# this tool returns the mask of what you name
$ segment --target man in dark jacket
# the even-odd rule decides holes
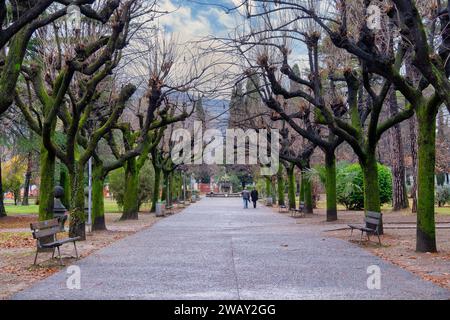
[[[255,189],[254,188],[251,192],[251,199],[253,203],[253,207],[256,208],[256,206],[258,199],[258,191]]]

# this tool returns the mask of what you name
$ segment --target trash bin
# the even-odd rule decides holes
[[[267,197],[266,200],[266,206],[273,206],[273,201],[272,197]]]
[[[165,202],[163,201],[159,201],[156,203],[156,207],[155,214],[157,217],[161,217],[165,215]]]

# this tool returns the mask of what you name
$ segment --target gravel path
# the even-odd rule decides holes
[[[241,199],[230,199],[206,198],[186,209],[181,213],[162,220],[152,227],[117,242],[78,262],[81,272],[81,290],[68,289],[65,281],[70,275],[64,270],[15,295],[14,299],[321,299],[450,299],[450,292],[423,280],[406,271],[381,260],[353,244],[337,239],[325,238],[322,233],[327,227],[300,225],[294,219],[275,213],[268,208],[242,210]],[[367,268],[372,265],[380,266],[381,273],[381,290],[368,290],[367,285]]]

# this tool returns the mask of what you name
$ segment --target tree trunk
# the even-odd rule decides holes
[[[290,166],[286,168],[288,177],[288,194],[289,208],[291,209],[295,209],[296,207],[295,188],[295,180],[294,169],[295,169],[294,165],[288,165]]]
[[[304,185],[303,188],[303,194],[305,206],[305,213],[312,214],[313,212],[313,205],[312,186],[312,182],[310,179],[304,178],[304,175],[302,170],[302,180]]]
[[[363,173],[364,195],[364,208],[366,213],[369,211],[381,213],[380,192],[379,188],[378,173],[378,165],[377,160],[375,154],[375,150],[371,151],[373,152],[368,152],[365,162],[360,163]],[[381,224],[380,234],[383,234],[383,224]]]
[[[270,197],[271,195],[271,180],[270,178],[266,176],[265,179],[265,189],[266,197]]]
[[[299,198],[299,202],[301,203],[303,202],[304,204],[304,198],[305,200],[304,194],[304,190],[305,186],[303,177],[300,173],[300,185]]]
[[[71,203],[71,208],[69,236],[72,237],[79,237],[83,240],[86,240],[85,225],[85,212],[84,208],[85,204],[84,193],[84,167],[77,164],[75,164],[73,172],[70,172],[71,188],[72,192]]]
[[[180,202],[182,198],[183,180],[182,174],[180,171],[177,176],[177,201]]]
[[[411,190],[412,206],[412,213],[417,213],[417,202],[418,174],[418,169],[417,130],[417,115],[415,114],[409,120],[410,149],[411,153],[412,163],[412,173],[413,181]],[[417,69],[413,66],[412,59],[413,54],[408,54],[405,63],[406,75],[409,81],[415,86],[417,86],[420,78],[421,77]],[[405,105],[407,102],[405,99]]]
[[[161,198],[162,201],[166,201],[166,206],[168,205],[167,201],[168,189],[168,178],[169,180],[168,173],[164,171],[163,172],[163,188]]]
[[[20,201],[20,187],[19,189],[14,191],[13,193],[14,197],[14,205],[17,206]]]
[[[178,186],[177,177],[174,171],[170,175],[170,184],[169,182],[170,188],[170,203],[172,203],[176,202],[177,198]]]
[[[179,186],[178,175],[177,176],[176,172],[172,172],[170,180],[171,190],[171,203],[173,203],[177,202],[178,198],[178,190]]]
[[[436,115],[431,115],[426,106],[422,106],[417,109],[418,133],[418,190],[417,223],[417,235],[416,250],[419,252],[437,252],[435,233],[435,163],[436,141]]]
[[[280,206],[285,205],[285,186],[283,174],[283,168],[281,164],[280,163],[279,168],[277,175],[277,181],[278,201],[278,205]]]
[[[138,220],[139,202],[138,193],[139,173],[136,162],[136,158],[131,158],[133,159],[128,160],[124,167],[125,171],[125,182],[124,180],[125,187],[124,192],[123,213],[120,220]]]
[[[337,221],[337,211],[336,188],[336,160],[334,150],[331,152],[326,152],[325,155],[326,182],[325,184],[326,192],[326,205],[327,221]]]
[[[410,143],[412,162],[412,171],[413,183],[411,188],[412,208],[412,213],[417,213],[417,187],[418,181],[417,177],[418,167],[417,142],[417,119],[415,115],[410,119],[409,125],[410,129]]]
[[[406,187],[405,168],[404,159],[404,152],[402,142],[401,126],[398,124],[390,130],[391,142],[391,160],[393,177],[393,210],[397,211],[408,208],[409,206]],[[393,116],[398,113],[399,109],[395,90],[391,90],[389,99],[390,115]]]
[[[0,159],[0,218],[3,217],[7,216],[4,204],[4,195],[2,181],[2,164]]]
[[[22,201],[22,205],[24,206],[28,206],[29,204],[29,192],[31,179],[32,173],[32,154],[30,151],[27,156],[27,168],[25,176],[24,187],[24,195]]]
[[[156,204],[159,199],[160,187],[161,173],[161,169],[159,168],[160,167],[154,166],[155,177],[154,181],[154,185],[152,197],[152,204],[150,212],[156,212]],[[183,199],[184,201],[187,199]]]
[[[165,173],[164,174],[164,184],[165,188],[164,191],[163,200],[166,201],[166,206],[170,206],[171,204],[171,191],[172,187],[171,182],[171,173],[169,172]]]
[[[106,230],[105,216],[104,203],[104,196],[103,191],[105,178],[103,174],[103,167],[100,165],[96,165],[94,160],[94,166],[92,174],[92,230],[95,231],[102,230]]]
[[[59,183],[60,185],[64,190],[64,195],[61,199],[62,204],[66,207],[66,209],[70,210],[70,197],[71,193],[70,184],[70,180],[69,176],[68,171],[65,165],[61,163],[60,166],[60,179]]]
[[[53,218],[54,192],[55,159],[54,155],[48,152],[46,148],[43,146],[41,147],[40,166],[40,176],[39,199],[39,220],[41,221],[48,220]]]
[[[278,203],[277,196],[276,179],[277,178],[273,177],[269,180],[271,180],[271,195],[273,204],[276,205]]]

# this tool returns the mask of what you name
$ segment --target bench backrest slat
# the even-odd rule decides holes
[[[57,218],[49,220],[43,221],[42,221],[30,224],[31,230],[35,231],[36,230],[42,230],[51,228],[60,225],[59,221]]]
[[[60,232],[61,232],[61,229],[58,224],[58,226],[50,228],[34,231],[33,232],[33,236],[35,239],[39,239],[41,238],[50,236],[55,235]]]
[[[38,240],[42,238],[53,236],[54,237],[54,239],[56,234],[62,231],[61,226],[59,220],[57,218],[53,219],[29,224],[32,231],[33,237],[33,238]]]
[[[382,213],[375,212],[369,211],[368,211],[366,215],[368,217],[377,219],[381,219],[382,217]]]
[[[380,223],[380,219],[370,218],[371,217],[366,217],[365,220],[366,224],[378,225]]]
[[[370,211],[366,213],[365,219],[366,227],[377,230],[381,225],[382,219],[382,213],[379,213]]]

